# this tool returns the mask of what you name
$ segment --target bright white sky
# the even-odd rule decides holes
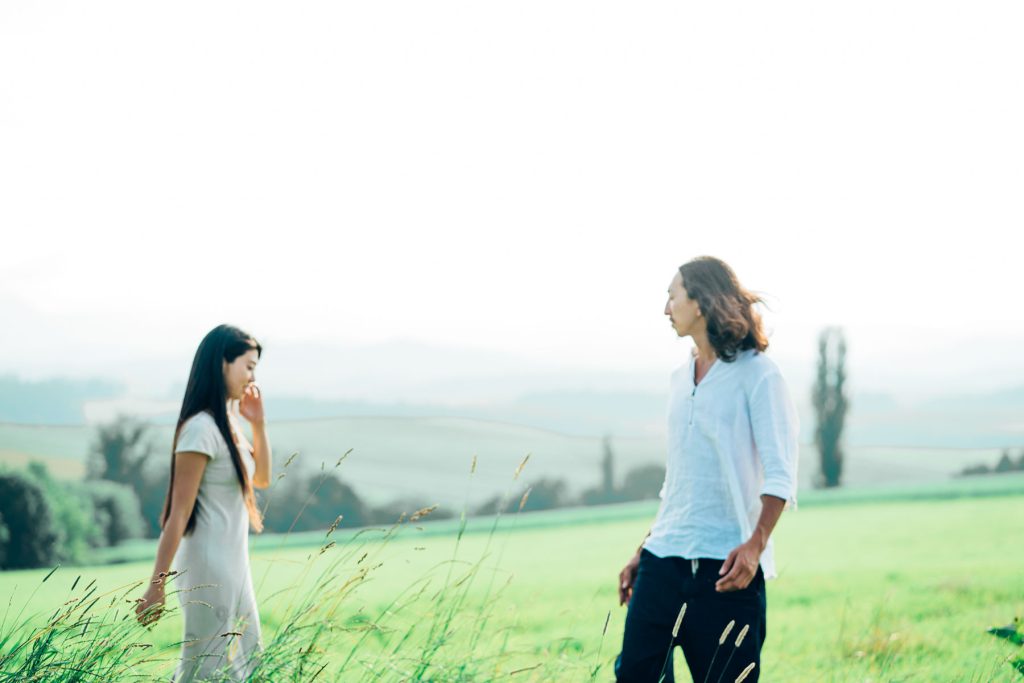
[[[493,350],[602,369],[658,367],[679,355],[661,311],[666,287],[678,263],[705,252],[726,258],[748,286],[771,295],[777,352],[811,359],[816,329],[831,322],[847,326],[857,367],[913,379],[939,371],[963,382],[1022,383],[1024,367],[1015,350],[1024,338],[1022,225],[1024,221],[1024,5],[1014,2],[703,3],[511,2],[227,3],[7,2],[0,4],[0,325],[0,371],[88,373],[92,360],[106,353],[129,359],[191,352],[204,331],[220,321],[235,321],[265,339],[370,344],[395,338]]]

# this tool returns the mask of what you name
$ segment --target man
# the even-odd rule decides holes
[[[738,680],[757,681],[760,670],[760,651],[766,637],[765,578],[774,578],[775,568],[770,536],[785,506],[795,504],[798,422],[783,379],[775,363],[763,353],[769,345],[755,306],[760,300],[742,287],[730,267],[718,259],[702,257],[682,265],[670,284],[665,312],[679,337],[690,337],[696,345],[691,360],[672,375],[668,416],[668,458],[658,514],[648,537],[619,575],[619,602],[628,606],[622,650],[614,665],[618,683],[673,682],[672,652],[680,644],[695,682]]]

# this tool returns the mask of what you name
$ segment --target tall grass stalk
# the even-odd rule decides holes
[[[390,526],[334,533],[344,520],[337,520],[298,566],[280,555],[290,534],[284,534],[259,577],[261,612],[275,615],[272,629],[264,619],[263,648],[248,663],[251,682],[268,683],[287,681],[448,681],[470,683],[501,681],[595,680],[601,667],[599,646],[596,662],[545,659],[529,662],[530,653],[514,651],[515,616],[496,627],[495,611],[506,604],[500,599],[511,579],[499,584],[500,563],[526,500],[522,499],[510,525],[503,524],[512,493],[511,486],[486,529],[480,556],[462,558],[468,522],[469,489],[449,556],[416,576],[379,605],[365,604],[359,593],[390,560],[387,550],[433,508],[402,516]],[[51,571],[21,607],[12,597],[0,623],[0,683],[30,681],[81,682],[166,681],[180,659],[182,641],[159,646],[153,627],[139,625],[134,610],[145,583],[143,579],[108,590],[80,575],[49,612],[26,615],[27,607],[43,583],[52,587]],[[180,618],[177,602],[188,597],[174,586],[177,576],[171,576],[161,620]],[[267,595],[263,593],[275,568],[289,572],[288,585]],[[297,455],[291,455],[263,506],[265,511]],[[227,647],[236,636],[232,629],[221,634]],[[211,677],[213,683],[229,680],[225,671]],[[513,481],[521,474],[529,456],[517,468]],[[325,463],[321,483],[333,470]],[[602,631],[602,643],[610,621],[610,611]],[[315,487],[302,509],[308,506],[317,492]],[[336,470],[349,453],[333,464]],[[476,459],[470,469],[471,486]],[[296,528],[301,511],[290,527]]]

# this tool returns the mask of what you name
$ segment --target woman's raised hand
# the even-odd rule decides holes
[[[249,383],[244,390],[239,405],[239,414],[255,426],[263,423],[265,419],[261,392],[258,386],[254,383]]]

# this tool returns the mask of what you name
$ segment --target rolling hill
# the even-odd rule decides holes
[[[405,498],[461,507],[464,502],[475,504],[517,485],[512,475],[528,453],[531,457],[520,479],[527,484],[540,478],[564,479],[573,494],[598,483],[602,445],[600,437],[568,435],[548,430],[497,421],[451,417],[383,417],[361,416],[273,422],[269,430],[279,465],[294,451],[301,453],[296,462],[305,467],[332,467],[345,451],[354,450],[338,469],[341,477],[352,484],[359,494],[375,504]],[[850,486],[914,484],[946,480],[966,465],[996,462],[998,450],[888,447],[856,447],[848,449],[845,483]],[[81,478],[95,430],[93,426],[38,426],[0,423],[0,462],[18,468],[33,460],[44,461],[58,477]],[[636,466],[664,461],[664,442],[661,436],[613,438],[616,477]],[[172,426],[155,424],[152,429],[154,467],[163,467],[169,455]],[[802,488],[810,488],[816,468],[814,448],[806,444],[801,450],[800,479]],[[472,477],[469,472],[475,455],[477,466]]]

